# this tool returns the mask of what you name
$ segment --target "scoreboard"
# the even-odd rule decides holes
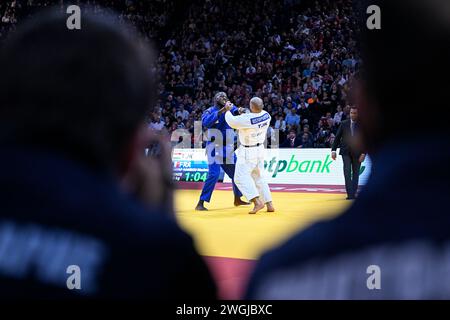
[[[205,149],[174,149],[172,154],[173,174],[173,179],[176,181],[199,182],[203,182],[206,180],[208,172],[208,163]]]

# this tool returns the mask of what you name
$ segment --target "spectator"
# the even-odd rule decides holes
[[[176,112],[176,116],[177,118],[181,118],[182,122],[183,121],[187,120],[189,116],[189,113],[186,109],[185,111],[184,105],[180,105],[180,107],[178,111]]]
[[[341,105],[338,105],[337,108],[337,110],[335,114],[334,115],[333,120],[335,124],[339,125],[341,123],[343,115],[343,113]]]
[[[313,148],[313,144],[308,133],[303,133],[300,145],[297,147],[302,148]]]
[[[313,135],[310,131],[309,126],[308,124],[305,124],[303,128],[302,136],[303,134],[307,134],[308,135],[311,147],[314,147],[313,143],[314,139],[313,140]]]
[[[154,117],[149,126],[152,129],[156,131],[160,131],[164,128],[166,123],[162,120],[161,116],[162,115],[158,112]],[[168,122],[168,119],[167,120]]]
[[[299,126],[300,122],[300,116],[297,115],[295,109],[290,109],[290,112],[287,114],[286,119],[286,124],[288,127]]]
[[[183,120],[180,116],[178,117],[177,118],[176,129],[185,129],[186,127],[186,126],[183,121]]]
[[[284,133],[286,129],[286,123],[284,119],[283,115],[278,114],[277,116],[276,114],[276,120],[274,125],[274,129],[280,130],[280,131]]]
[[[331,133],[326,141],[325,146],[327,148],[332,148],[335,138],[335,134],[333,133]]]
[[[306,119],[310,120],[310,110],[308,108],[308,104],[305,102],[300,102],[299,107],[298,113],[300,117],[301,120],[302,118],[302,121]]]
[[[315,146],[319,148],[325,148],[326,146],[326,141],[328,140],[329,136],[331,133],[331,129],[328,122],[326,117],[322,117],[319,123],[318,128],[316,135],[315,141],[316,145]]]
[[[319,89],[322,85],[322,81],[317,74],[311,82],[312,86],[316,91],[319,90]],[[317,59],[316,57],[315,59]]]
[[[289,103],[290,104],[292,108],[297,110],[297,106],[298,107],[296,102],[294,101],[293,100],[291,96],[288,96],[286,99],[286,107]]]
[[[295,130],[290,130],[288,135],[286,139],[282,145],[279,146],[282,148],[296,148],[301,144],[301,140],[297,137],[296,132]]]

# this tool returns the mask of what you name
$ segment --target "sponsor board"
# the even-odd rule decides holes
[[[344,185],[343,166],[342,157],[338,156],[335,162],[331,158],[331,153],[330,149],[266,149],[265,162],[265,170],[264,175],[270,184],[288,184],[311,185]],[[173,156],[174,176],[176,180],[191,181],[204,181],[208,168],[207,158],[204,149],[174,149]],[[371,162],[370,157],[366,157],[365,161],[361,164],[359,184],[362,185],[366,184],[371,172]],[[230,178],[225,174],[224,182],[231,182]],[[192,176],[199,172],[195,178]]]

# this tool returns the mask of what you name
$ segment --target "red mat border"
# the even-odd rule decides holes
[[[345,193],[345,187],[342,185],[318,185],[296,184],[270,184],[270,188],[272,192],[281,192],[304,193],[324,193],[341,194]],[[184,190],[201,190],[204,184],[200,182],[180,182],[182,181],[176,183],[177,189]],[[217,183],[214,190],[231,190],[232,188],[230,183]]]

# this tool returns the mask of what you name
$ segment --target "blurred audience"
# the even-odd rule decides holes
[[[284,118],[287,130],[293,129],[300,133],[306,123],[312,135],[311,147],[324,147],[331,134],[342,119],[341,106],[348,103],[348,93],[360,64],[359,54],[355,44],[355,25],[351,0],[286,2],[265,0],[246,2],[234,0],[202,1],[198,0],[184,4],[171,0],[148,1],[142,0],[127,1],[93,0],[87,1],[100,15],[104,10],[101,5],[119,11],[120,19],[134,26],[144,38],[156,42],[160,49],[156,69],[162,82],[160,88],[156,111],[164,121],[164,126],[150,126],[167,134],[179,127],[192,131],[194,121],[199,121],[203,111],[212,105],[212,97],[216,91],[224,91],[238,107],[247,107],[250,96],[261,96],[275,123],[278,114]],[[16,0],[0,2],[0,40],[4,37],[8,30],[15,28],[16,22],[39,8],[55,4],[63,8],[74,1],[58,0]],[[330,112],[334,121],[329,131],[323,131],[320,125],[320,118]],[[273,128],[285,131],[284,126],[280,123]],[[147,116],[150,122],[158,116],[151,114]],[[286,136],[283,131],[280,135],[280,145]]]

